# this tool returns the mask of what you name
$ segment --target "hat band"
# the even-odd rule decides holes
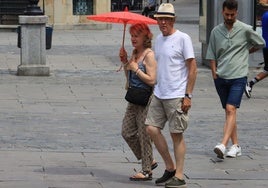
[[[175,14],[174,13],[164,12],[157,12],[156,15],[168,15],[175,16]]]

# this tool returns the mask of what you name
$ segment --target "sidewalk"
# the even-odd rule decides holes
[[[173,4],[174,6],[177,17],[177,19],[176,19],[178,23],[186,23],[195,24],[199,24],[199,0],[176,0],[174,1],[170,0],[169,2]]]
[[[20,51],[17,47],[17,32],[0,32],[0,39],[0,146],[0,188],[135,188],[148,188],[155,187],[154,182],[157,177],[161,176],[164,170],[164,165],[157,151],[154,149],[156,159],[159,163],[159,167],[153,171],[153,181],[145,182],[129,182],[128,177],[134,173],[134,169],[140,170],[140,165],[136,160],[121,136],[121,124],[126,105],[124,98],[124,77],[123,72],[116,72],[120,65],[118,58],[118,51],[121,44],[123,27],[119,24],[114,24],[111,30],[100,31],[90,30],[55,30],[53,34],[52,50],[47,50],[47,64],[50,68],[51,73],[50,77],[22,77],[16,76],[17,67],[20,62]],[[185,178],[189,188],[243,188],[247,187],[266,188],[268,184],[268,145],[267,141],[268,125],[268,83],[266,79],[259,83],[253,88],[252,98],[248,99],[244,96],[241,107],[238,111],[238,133],[243,155],[235,159],[228,158],[218,162],[212,148],[220,141],[224,119],[224,113],[222,109],[211,78],[210,70],[202,65],[200,61],[201,48],[198,38],[198,25],[194,24],[176,23],[176,27],[189,34],[192,38],[198,63],[198,78],[194,92],[193,105],[190,114],[190,125],[185,134],[187,149],[185,164]],[[132,50],[127,32],[125,43],[127,51]],[[155,37],[159,32],[157,26],[150,26]],[[260,69],[251,69],[249,75],[251,79]],[[171,141],[167,135],[170,150],[173,151]],[[167,128],[163,133],[168,135]]]

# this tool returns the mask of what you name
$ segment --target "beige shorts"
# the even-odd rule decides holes
[[[169,124],[169,131],[172,133],[182,133],[187,129],[188,125],[188,121],[189,119],[188,114],[184,113],[181,109],[182,102],[183,98],[169,99],[160,99],[155,96],[153,96],[153,97],[150,104],[147,116],[145,123],[147,125],[151,125],[157,127],[163,130],[167,121]]]

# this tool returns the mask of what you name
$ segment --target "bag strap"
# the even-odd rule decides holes
[[[143,60],[141,61],[143,62],[148,54],[149,53],[153,51],[150,49],[145,53]]]

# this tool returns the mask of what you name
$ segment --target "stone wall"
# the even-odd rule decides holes
[[[48,24],[53,25],[54,29],[101,29],[110,28],[109,24],[102,23],[98,23],[91,21],[87,19],[87,15],[73,15],[73,0],[44,0],[45,7],[45,13],[48,17],[49,19]],[[111,2],[112,1],[106,0],[92,0],[93,2],[93,14],[98,14],[108,12],[110,12]],[[40,7],[43,8],[43,1],[41,0],[39,2]]]

